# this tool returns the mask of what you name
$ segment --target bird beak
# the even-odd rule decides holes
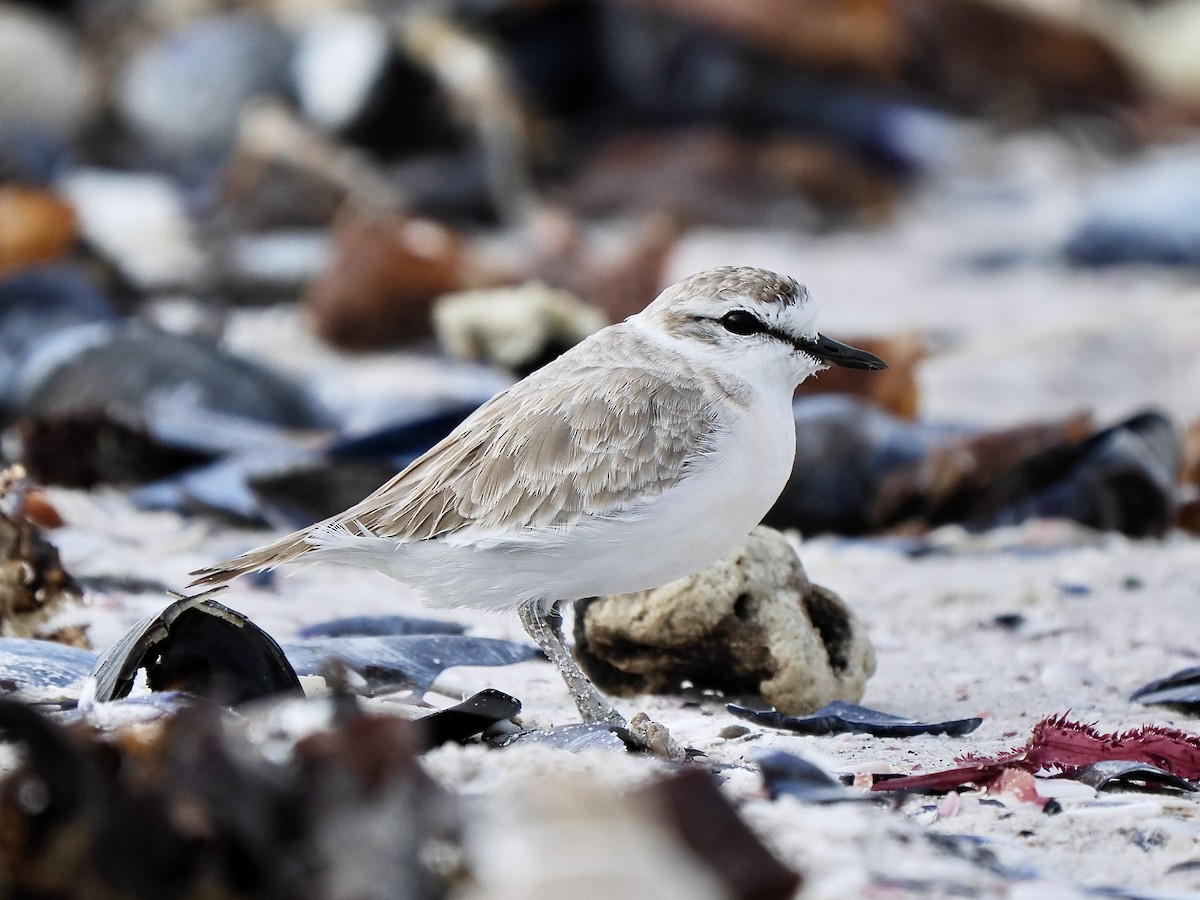
[[[876,370],[888,369],[887,363],[873,354],[837,341],[818,333],[815,339],[802,339],[795,342],[798,349],[807,354],[832,365],[853,369]]]

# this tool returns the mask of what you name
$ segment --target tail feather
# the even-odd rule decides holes
[[[316,548],[309,542],[307,531],[299,531],[276,541],[233,558],[189,573],[195,578],[189,583],[188,587],[209,587],[223,584],[241,575],[265,569],[269,569],[294,560]]]

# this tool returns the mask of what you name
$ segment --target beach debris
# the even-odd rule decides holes
[[[874,799],[863,792],[849,789],[841,782],[810,761],[795,754],[782,751],[774,751],[760,755],[757,759],[764,783],[772,801],[784,796],[793,797],[805,803],[817,803],[852,802]]]
[[[317,334],[333,345],[348,350],[365,350],[415,341],[432,335],[431,308],[436,297],[473,286],[468,270],[464,237],[439,221],[398,214],[374,216],[343,208],[333,226],[333,259],[328,269],[310,285],[304,299]]]
[[[524,255],[527,261],[516,277],[503,280],[540,281],[553,288],[570,292],[587,304],[601,311],[608,321],[619,322],[644,308],[647,298],[656,296],[668,281],[668,264],[683,227],[671,216],[660,213],[648,215],[611,217],[600,221],[583,220],[563,207],[544,206],[537,209],[530,224]]]
[[[1132,790],[1151,793],[1192,793],[1200,790],[1199,786],[1148,763],[1136,761],[1115,759],[1100,761],[1065,772],[1060,777],[1082,782],[1100,791],[1114,789]]]
[[[534,900],[570,892],[571,896],[593,900],[611,896],[654,897],[663,900],[715,900],[750,896],[742,886],[731,886],[720,865],[738,865],[736,853],[745,853],[745,883],[762,891],[758,897],[780,898],[792,896],[800,880],[793,872],[787,881],[776,877],[780,864],[755,853],[725,828],[706,854],[701,852],[708,822],[727,824],[726,813],[740,820],[715,786],[716,799],[692,780],[657,791],[657,784],[635,792],[620,792],[585,772],[567,772],[549,768],[503,785],[468,821],[467,844],[473,881],[461,895],[466,900],[503,896],[512,900]],[[553,835],[556,853],[545,853],[547,835]],[[696,806],[687,806],[688,796],[695,796]],[[725,849],[715,844],[727,840]]]
[[[371,692],[407,686],[423,694],[443,671],[454,666],[496,666],[509,665],[537,658],[541,653],[536,647],[499,639],[474,637],[456,634],[412,634],[406,635],[319,638],[285,645],[284,650],[298,674],[319,674],[329,665],[340,664],[364,679],[363,691]]]
[[[1195,217],[1200,209],[1200,147],[1193,143],[1175,147],[1170,154],[1161,153],[1132,162],[1101,184],[1084,218],[1066,244],[1065,254],[1073,263],[1091,266],[1108,266],[1124,264],[1151,264],[1195,267],[1200,265],[1200,230]]]
[[[1151,681],[1136,690],[1130,697],[1131,701],[1149,705],[1161,704],[1179,708],[1192,713],[1200,712],[1200,667],[1188,667],[1165,677]]]
[[[1064,714],[1045,718],[1034,726],[1030,737],[1023,746],[991,757],[982,757],[971,754],[956,759],[960,766],[948,770],[911,775],[875,782],[874,791],[945,791],[969,784],[990,790],[1007,773],[1018,771],[1032,774],[1044,771],[1070,772],[1098,762],[1120,760],[1158,767],[1172,776],[1189,781],[1200,781],[1200,737],[1167,727],[1150,725],[1115,733],[1101,733],[1094,726],[1074,721]]]
[[[241,726],[212,706],[186,709],[133,740],[76,725],[69,731],[21,704],[0,700],[0,729],[6,742],[25,747],[18,766],[0,780],[0,818],[8,825],[0,837],[0,854],[10,886],[18,894],[122,896],[375,896],[380,885],[404,884],[407,898],[428,900],[445,895],[449,882],[460,875],[455,859],[461,857],[456,804],[415,762],[420,739],[415,726],[395,717],[356,715],[297,742],[285,761],[269,757],[244,736]]]
[[[115,107],[122,120],[147,147],[169,161],[211,163],[222,158],[234,144],[242,107],[257,95],[283,95],[287,92],[292,44],[286,32],[264,16],[234,15],[202,17],[156,36],[128,56],[115,83]]]
[[[591,678],[611,693],[627,696],[644,692],[677,692],[684,681],[730,695],[755,695],[787,713],[807,713],[835,699],[859,700],[874,668],[874,653],[857,618],[835,593],[809,582],[793,547],[779,532],[760,526],[732,554],[694,575],[654,590],[601,598],[576,604],[575,653]]]
[[[701,865],[711,870],[725,886],[729,897],[739,900],[783,900],[794,897],[802,882],[800,874],[779,861],[741,817],[734,806],[721,790],[716,777],[700,768],[682,768],[650,784],[641,793],[662,809],[669,824]]]
[[[12,413],[19,395],[19,385],[27,377],[26,368],[38,349],[59,333],[77,326],[110,321],[116,318],[116,312],[106,298],[89,280],[80,268],[65,263],[23,269],[0,278],[0,412],[6,420]]]
[[[209,340],[161,331],[139,322],[131,322],[80,336],[74,347],[56,346],[53,363],[48,358],[22,394],[20,404],[23,414],[44,417],[65,416],[102,408],[109,415],[130,417],[135,423],[147,420],[154,403],[167,401],[286,428],[317,428],[331,424],[328,416],[308,394],[287,377],[252,360],[229,353]]]
[[[530,745],[545,746],[571,753],[587,751],[625,752],[630,749],[626,741],[609,726],[596,724],[572,723],[547,728],[524,730],[514,734],[501,736],[494,742],[494,746],[505,748]]]
[[[434,332],[444,352],[458,360],[488,363],[524,377],[607,324],[603,313],[566,291],[552,289],[538,281],[521,285],[445,294],[437,300],[432,311]]]
[[[397,615],[343,617],[302,627],[297,634],[301,639],[427,634],[462,634],[466,628],[462,624],[443,620]]]
[[[485,689],[454,706],[432,713],[417,720],[424,731],[429,748],[451,742],[461,743],[498,723],[511,719],[520,713],[521,705],[519,700],[495,689]]]
[[[877,527],[906,521],[935,526],[958,521],[976,532],[1039,517],[1069,519],[1101,531],[1118,531],[1134,537],[1160,536],[1173,525],[1177,505],[1176,484],[1183,453],[1182,441],[1172,420],[1160,411],[1148,410],[1093,433],[1089,414],[1080,414],[1055,422],[1037,423],[949,440],[933,445],[927,454],[887,472],[880,481],[868,517]]]
[[[921,735],[944,735],[958,738],[977,729],[984,721],[978,717],[938,722],[922,722],[839,701],[833,701],[810,715],[802,716],[788,716],[776,710],[756,710],[728,703],[726,708],[734,715],[759,724],[807,735],[825,735],[843,733],[861,733],[879,737],[903,738]]]
[[[763,523],[779,529],[796,528],[807,534],[819,532],[858,534],[876,530],[892,521],[873,511],[879,506],[881,492],[897,470],[904,471],[907,465],[919,466],[940,444],[954,439],[955,433],[902,419],[878,409],[864,399],[833,394],[798,397],[792,405],[798,444],[791,476]]]
[[[16,184],[0,184],[0,278],[28,266],[48,263],[62,259],[72,248],[78,236],[75,213],[71,206],[52,192],[31,186]]]
[[[32,703],[51,703],[74,702],[78,697],[82,683],[90,674],[95,664],[97,654],[85,649],[47,640],[1,637],[0,642],[0,695],[9,696]]]
[[[150,691],[179,691],[233,705],[280,693],[302,693],[299,679],[278,644],[245,616],[203,595],[176,600],[161,612],[138,622],[102,654],[94,666],[95,700],[102,703],[128,696],[142,671]]]
[[[47,622],[68,605],[80,599],[81,592],[77,583],[63,567],[57,548],[44,534],[40,527],[23,514],[24,472],[20,467],[10,467],[0,473],[0,635],[7,637],[47,637]]]
[[[884,524],[915,517],[934,525],[975,518],[984,510],[995,509],[1026,496],[1054,477],[1047,469],[1063,469],[1062,457],[1087,438],[1094,428],[1090,413],[1080,413],[1055,421],[1030,423],[980,434],[953,436],[934,446],[923,458],[898,467],[884,478],[874,501],[873,518]]]
[[[78,488],[90,488],[99,484],[126,485],[152,481],[190,470],[209,462],[212,458],[210,454],[165,444],[140,425],[110,415],[101,407],[88,410],[48,416],[26,416],[19,420],[16,431],[20,441],[22,462],[33,478],[42,483]]]
[[[856,221],[877,222],[887,219],[900,195],[897,183],[875,167],[824,142],[798,136],[758,136],[752,139],[709,125],[698,125],[665,133],[652,130],[622,132],[610,136],[580,164],[565,197],[573,210],[594,219],[638,213],[644,215],[665,213],[683,222],[731,227],[763,227],[775,222],[817,229]]]
[[[147,171],[88,168],[72,168],[58,183],[59,189],[75,209],[86,246],[102,262],[110,266],[115,275],[112,280],[131,293],[158,291],[207,289],[212,279],[207,267],[212,262],[199,244],[182,184],[166,175]]]

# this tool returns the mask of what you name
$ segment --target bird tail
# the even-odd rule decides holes
[[[294,560],[316,548],[310,543],[308,531],[302,530],[228,560],[188,573],[194,577],[188,587],[210,587],[223,584],[241,575],[265,569],[269,569]]]

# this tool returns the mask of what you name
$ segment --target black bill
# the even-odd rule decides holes
[[[880,370],[888,368],[887,364],[881,359],[873,354],[850,346],[820,334],[813,340],[800,340],[795,342],[798,349],[805,353],[832,365],[848,368],[870,370]]]

